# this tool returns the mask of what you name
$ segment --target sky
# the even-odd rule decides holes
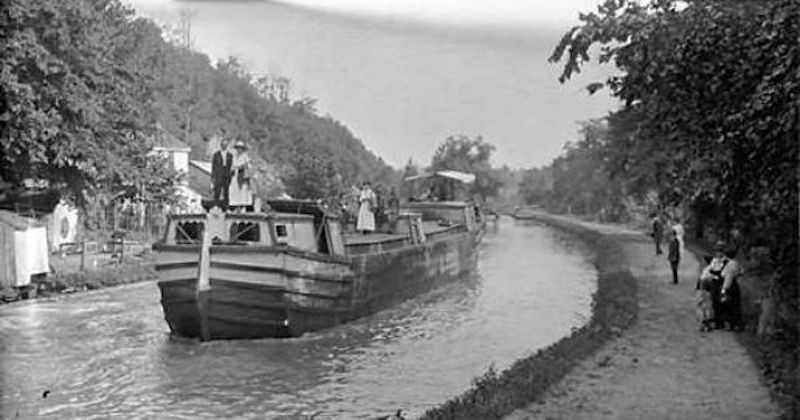
[[[254,75],[274,73],[291,78],[293,97],[315,97],[321,115],[329,115],[346,125],[369,149],[395,167],[402,167],[408,159],[427,166],[437,145],[450,135],[480,136],[497,147],[492,164],[523,168],[545,165],[559,154],[566,142],[577,139],[577,121],[602,117],[617,104],[605,91],[589,96],[583,88],[587,83],[604,80],[613,69],[590,65],[575,79],[561,86],[557,80],[561,67],[546,61],[563,33],[578,22],[577,13],[593,11],[597,0],[286,0],[274,1],[258,0],[224,1],[127,0],[139,13],[163,23],[177,22],[179,9],[191,9],[194,47],[216,59],[236,55]]]

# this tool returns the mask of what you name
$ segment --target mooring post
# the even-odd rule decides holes
[[[200,337],[202,341],[206,341],[210,340],[210,335],[208,323],[208,301],[210,290],[209,269],[210,271],[210,234],[208,229],[203,229],[198,274],[198,278],[196,288],[196,298],[200,322]]]

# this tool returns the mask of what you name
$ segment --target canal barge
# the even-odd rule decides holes
[[[296,200],[272,200],[267,202],[269,209],[257,212],[224,212],[215,207],[205,213],[170,215],[164,239],[153,246],[165,319],[173,334],[203,340],[301,336],[305,333],[331,327],[389,307],[399,302],[465,276],[476,264],[476,249],[485,228],[478,206],[464,201],[433,201],[411,202],[400,207],[393,229],[388,233],[346,233],[341,219],[320,202]]]
[[[532,220],[536,219],[536,215],[538,214],[539,206],[526,206],[522,207],[516,207],[511,215],[513,219],[520,220]]]

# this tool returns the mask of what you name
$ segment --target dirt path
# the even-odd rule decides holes
[[[584,223],[594,229],[618,239],[622,245],[632,274],[639,280],[639,317],[636,323],[619,338],[607,344],[593,357],[581,363],[566,377],[547,392],[542,403],[534,403],[511,414],[508,419],[773,419],[779,416],[777,405],[770,399],[767,388],[761,384],[756,366],[735,339],[733,333],[728,331],[698,332],[694,314],[696,278],[700,263],[690,254],[685,254],[680,267],[680,284],[672,285],[669,265],[664,256],[655,256],[653,244],[644,235],[621,227]]]

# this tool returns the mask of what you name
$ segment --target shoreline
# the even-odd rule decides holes
[[[151,281],[155,281],[157,277],[152,261],[148,260],[125,261],[121,264],[92,269],[48,275],[45,279],[31,282],[36,285],[36,296],[26,299],[19,299],[9,302],[0,301],[0,307],[20,304],[28,302],[44,301],[68,296],[83,295],[95,291]]]
[[[425,412],[422,419],[500,418],[526,405],[540,400],[552,385],[564,378],[577,363],[592,356],[606,343],[619,336],[635,322],[639,312],[637,280],[627,268],[626,259],[620,244],[610,236],[568,220],[537,212],[531,220],[565,231],[576,236],[593,250],[592,263],[598,272],[597,289],[593,296],[591,320],[582,327],[574,329],[572,333],[524,358],[516,361],[507,369],[499,373],[492,368],[483,375],[473,381],[473,387],[461,395]]]
[[[791,405],[776,398],[761,360],[753,355],[753,346],[745,345],[750,335],[725,331],[700,332],[695,317],[696,300],[695,281],[701,265],[691,251],[681,261],[679,283],[673,284],[668,263],[663,255],[656,256],[651,238],[628,226],[603,224],[538,211],[533,220],[576,234],[596,251],[595,265],[598,271],[598,289],[594,298],[591,322],[558,341],[515,363],[503,372],[489,371],[473,381],[473,386],[462,394],[426,412],[422,418],[438,419],[463,418],[494,418],[517,419],[544,418],[597,419],[642,418],[694,418],[701,419],[734,418],[766,419],[791,418]]]

